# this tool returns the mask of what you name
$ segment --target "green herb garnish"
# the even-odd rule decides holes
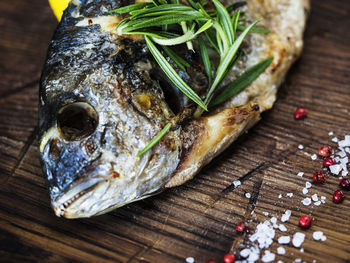
[[[221,88],[221,92],[217,94],[216,90],[222,83],[240,57],[238,50],[248,33],[269,33],[268,29],[255,27],[258,21],[246,26],[243,22],[247,19],[240,16],[240,11],[236,9],[240,7],[246,2],[238,2],[225,7],[217,0],[212,0],[216,9],[205,9],[208,0],[187,0],[189,5],[180,4],[180,0],[152,0],[151,3],[134,4],[111,11],[108,13],[121,14],[129,14],[129,16],[121,21],[116,28],[118,35],[139,34],[144,36],[148,47],[153,56],[168,78],[188,97],[198,105],[194,115],[195,119],[200,117],[203,111],[207,111],[208,106],[215,106],[227,100],[241,91],[248,86],[270,65],[272,58],[267,59],[250,68],[230,84]],[[193,41],[198,41],[201,57],[209,84],[204,101],[185,83],[156,46],[158,43],[170,59],[184,72],[190,65],[169,47],[186,43],[188,50],[193,50]],[[172,126],[169,122],[155,138],[141,151],[136,155],[139,157],[150,149],[169,131]],[[218,53],[220,60],[217,66],[210,61],[209,52],[209,46]],[[241,32],[237,37],[237,31]]]

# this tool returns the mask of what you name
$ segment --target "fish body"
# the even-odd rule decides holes
[[[301,52],[301,46],[297,48],[293,45],[287,52],[283,42],[278,42],[279,38],[270,40],[263,36],[252,37],[249,41],[252,46],[246,54],[246,61],[238,65],[232,73],[231,79],[257,60],[274,54],[275,60],[269,72],[262,76],[248,89],[203,117],[196,119],[191,118],[191,105],[185,96],[176,89],[156,64],[142,38],[133,36],[127,38],[116,35],[115,26],[121,21],[118,16],[106,15],[107,11],[131,4],[115,0],[72,0],[66,10],[50,44],[40,83],[39,122],[40,154],[44,173],[47,177],[52,206],[57,216],[69,218],[88,217],[105,213],[113,209],[157,193],[168,187],[179,185],[192,178],[202,167],[234,141],[238,136],[259,120],[261,112],[271,107],[275,99],[276,90],[291,64]],[[203,72],[194,60],[192,70],[186,72],[178,69],[180,76],[186,81],[200,94],[207,83]],[[164,126],[177,118],[183,118],[149,151],[140,157],[136,156]],[[288,31],[292,39],[303,43],[301,39],[306,15],[296,31]],[[257,10],[263,11],[267,8],[257,1],[247,3],[253,16]],[[308,1],[296,0],[297,4],[290,4],[294,8],[306,8]],[[265,5],[290,1],[271,1],[262,1]],[[255,48],[255,44],[264,44],[260,51]],[[276,54],[283,51],[289,54],[284,54],[276,58]],[[277,51],[272,49],[273,45],[280,47]],[[266,19],[267,26],[270,20]]]

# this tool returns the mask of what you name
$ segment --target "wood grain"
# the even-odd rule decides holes
[[[306,181],[310,181],[313,171],[320,169],[321,160],[311,161],[310,156],[323,144],[330,142],[329,130],[340,136],[350,133],[350,3],[346,0],[312,0],[312,11],[305,37],[305,48],[302,57],[294,66],[280,90],[277,103],[272,110],[263,114],[262,121],[249,132],[243,136],[191,181],[182,186],[167,191],[159,195],[124,207],[105,215],[89,219],[69,220],[55,217],[50,207],[46,185],[40,167],[36,137],[37,127],[38,82],[48,43],[56,26],[56,22],[45,0],[14,0],[0,2],[0,69],[1,73],[0,84],[0,262],[184,262],[185,258],[191,256],[199,263],[212,258],[221,263],[224,253],[237,252],[248,242],[248,235],[238,235],[235,230],[236,222],[248,220],[250,229],[254,229],[256,224],[267,219],[262,212],[280,217],[286,209],[292,209],[292,217],[286,224],[288,236],[299,230],[297,226],[298,218],[305,213],[315,218],[311,229],[305,232],[304,253],[290,245],[286,246],[287,254],[276,258],[288,263],[299,257],[308,262],[350,262],[350,194],[346,193],[346,200],[341,204],[336,205],[331,202],[331,194],[337,187],[337,178],[330,177],[326,184],[312,187],[309,192],[327,196],[326,205],[305,207],[300,202],[304,197],[301,192]],[[293,119],[293,112],[297,106],[305,106],[309,111],[309,117],[298,122]],[[328,238],[326,242],[312,241],[312,231],[322,230]],[[232,181],[240,178],[243,185],[236,189],[232,186]],[[295,175],[300,171],[306,172],[302,179]],[[278,245],[275,241],[270,250],[275,252]],[[305,145],[305,150],[298,150],[299,143]],[[253,195],[250,199],[245,198],[246,191]],[[286,193],[293,193],[293,198],[285,197]],[[278,231],[275,240],[282,234]]]

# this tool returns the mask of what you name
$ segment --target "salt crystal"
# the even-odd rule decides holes
[[[345,150],[344,152],[343,150],[337,153],[337,155],[338,155],[342,158],[346,156]]]
[[[297,176],[302,177],[303,177],[304,173],[305,172],[299,172],[297,175]]]
[[[329,166],[330,172],[333,174],[338,175],[341,170],[341,165],[337,164]]]
[[[276,224],[277,222],[277,218],[276,217],[272,217],[270,220],[271,223]]]
[[[292,196],[293,198],[293,193],[287,193],[286,196],[291,198]]]
[[[325,196],[321,196],[321,202],[324,203],[325,203],[326,197]]]
[[[317,201],[313,204],[316,206],[320,206],[321,205],[321,201]]]
[[[266,250],[264,256],[263,254],[262,261],[265,262],[271,262],[275,260],[275,254],[270,252],[269,250]]]
[[[322,231],[315,231],[313,234],[313,239],[317,241],[321,240],[322,241],[326,241],[327,237],[324,235]]]
[[[252,210],[251,214],[252,216],[255,212],[256,211]]]
[[[299,248],[302,244],[303,243],[305,238],[305,234],[298,232],[296,232],[293,236],[293,238],[292,243],[294,247],[298,247]]]
[[[313,262],[314,263],[318,262],[314,259]]]
[[[303,148],[304,150],[304,147],[301,143],[298,147],[298,149],[302,150]]]
[[[340,140],[336,137],[334,137],[333,139],[332,137],[332,142],[336,142],[336,143]]]
[[[270,214],[268,212],[263,212],[263,213],[266,217]]]
[[[288,236],[282,236],[278,238],[278,243],[281,244],[289,244],[290,242],[290,237]]]
[[[251,194],[247,192],[246,194],[245,192],[245,197],[249,199],[251,198]]]
[[[312,187],[312,184],[310,182],[306,182],[305,187],[308,189]]]
[[[254,262],[258,260],[260,256],[260,251],[257,247],[253,247],[251,248],[250,249],[250,253],[248,258],[247,259],[248,262]]]
[[[242,256],[244,258],[248,257],[250,253],[250,249],[247,248],[240,251],[240,256]]]
[[[282,198],[282,194],[279,194],[278,198],[280,198],[278,199]]]
[[[302,253],[304,253],[304,248],[301,248],[300,251]]]
[[[279,260],[278,259],[277,263],[285,263],[283,261]]]
[[[309,197],[306,198],[301,201],[303,204],[303,205],[308,206],[311,204],[311,198],[307,198]]]
[[[284,255],[286,252],[285,248],[281,247],[278,247],[277,249],[277,253],[280,255]]]
[[[311,157],[312,160],[316,160],[317,159],[317,155],[315,154],[314,153]]]
[[[288,229],[284,226],[286,225],[280,224],[279,226],[279,230],[283,232],[286,232],[287,230]]]
[[[322,235],[323,237],[323,232],[321,231],[315,231],[313,234],[313,239],[317,241],[320,240],[321,240]]]
[[[344,170],[342,172],[342,176],[344,177],[348,175],[348,171]]]
[[[350,153],[350,148],[348,147],[346,147],[345,150],[347,153]]]
[[[241,185],[241,181],[240,180],[237,180],[233,181],[234,188],[236,188],[240,186]]]
[[[350,136],[348,135],[346,135],[344,140],[340,141],[339,141],[338,145],[341,147],[349,147],[350,145]]]
[[[334,135],[333,131],[331,131],[327,134],[330,136],[333,136]]]
[[[302,259],[300,258],[298,258],[293,261],[296,263],[298,263],[302,262]]]
[[[187,257],[186,260],[187,263],[194,263],[195,262],[193,257]]]
[[[284,222],[288,221],[291,215],[291,210],[286,210],[284,214],[282,215],[281,220],[283,222]]]
[[[305,196],[308,192],[308,189],[307,188],[303,188],[302,192]]]
[[[339,157],[335,157],[334,160],[334,161],[338,163],[339,161],[340,163],[340,158]]]
[[[317,194],[312,195],[311,197],[314,202],[318,201],[318,197]]]

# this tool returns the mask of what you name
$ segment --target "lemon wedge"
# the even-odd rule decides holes
[[[63,14],[63,12],[67,7],[70,1],[71,0],[49,0],[49,3],[54,13],[58,20],[59,21],[60,21]]]

